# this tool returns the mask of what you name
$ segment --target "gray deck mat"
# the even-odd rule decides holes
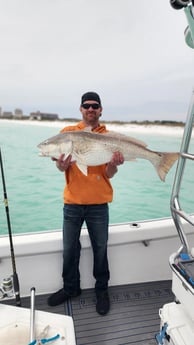
[[[72,314],[76,331],[77,345],[124,345],[128,344],[133,345],[147,345],[156,344],[155,334],[159,332],[160,323],[159,314],[159,309],[166,303],[174,301],[174,297],[171,291],[171,282],[163,282],[138,284],[110,287],[109,290],[111,305],[110,312],[105,316],[101,316],[96,313],[95,308],[96,298],[93,290],[85,290],[81,297],[73,299],[70,304],[70,311]]]
[[[95,306],[96,302],[94,290],[90,289],[83,290],[81,296],[71,299],[66,303],[56,307],[48,307],[47,300],[48,295],[36,296],[36,309],[55,313],[71,315],[74,321],[77,345],[156,345],[155,335],[159,332],[160,326],[159,309],[166,303],[172,302],[174,299],[171,289],[171,281],[161,281],[159,282],[151,282],[140,284],[134,284],[110,287],[109,292],[111,304],[110,312],[105,316],[101,316],[96,313]],[[30,298],[22,298],[22,307],[30,307]],[[13,301],[0,302],[2,303],[13,304]]]

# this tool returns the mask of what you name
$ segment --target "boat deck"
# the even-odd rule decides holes
[[[93,289],[89,289],[83,290],[81,296],[71,299],[66,303],[56,307],[50,307],[46,304],[48,295],[35,296],[35,309],[50,312],[69,315],[73,317],[75,329],[77,345],[142,345],[156,345],[155,335],[159,332],[160,325],[159,310],[164,304],[174,301],[174,296],[171,290],[171,281],[162,281],[158,282],[152,282],[119,286],[114,286],[109,288],[109,292],[111,304],[110,312],[105,316],[101,316],[96,313],[95,306],[95,294]],[[21,298],[22,307],[30,308],[30,298]],[[13,300],[0,302],[13,305]]]

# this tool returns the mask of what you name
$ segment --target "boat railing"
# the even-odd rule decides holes
[[[194,160],[194,154],[189,152],[189,147],[192,135],[193,126],[194,122],[194,90],[193,90],[189,108],[186,122],[184,130],[180,152],[180,157],[178,161],[172,192],[171,197],[170,205],[172,217],[174,221],[177,230],[182,244],[182,246],[178,252],[189,252],[189,248],[188,244],[181,221],[182,218],[186,220],[190,224],[194,227],[194,219],[181,208],[179,195],[185,168],[186,160]],[[185,42],[190,48],[194,49],[194,0],[170,0],[170,4],[175,10],[179,10],[183,9],[185,13],[188,25],[184,32],[185,36]]]
[[[171,212],[174,223],[181,241],[181,246],[176,253],[174,253],[170,256],[169,261],[170,266],[173,273],[172,282],[172,290],[175,295],[176,299],[183,305],[192,317],[194,317],[192,309],[189,307],[192,305],[194,293],[194,248],[190,248],[187,239],[184,228],[185,223],[184,221],[184,226],[182,221],[183,219],[192,226],[194,231],[194,218],[186,212],[181,208],[180,197],[180,191],[182,183],[184,179],[184,171],[187,160],[194,160],[194,155],[188,152],[190,143],[192,136],[193,127],[194,121],[194,90],[192,95],[187,119],[183,135],[179,158],[175,175],[170,204],[171,208]]]
[[[182,141],[180,152],[180,157],[177,166],[171,197],[170,205],[172,217],[174,221],[179,236],[182,244],[181,248],[177,251],[177,256],[182,252],[189,253],[190,250],[181,220],[181,219],[185,219],[191,226],[194,226],[194,219],[181,208],[180,199],[180,190],[184,174],[185,165],[187,160],[194,160],[194,154],[189,152],[189,147],[192,135],[194,120],[194,90],[193,90],[189,108]],[[170,4],[175,10],[179,10],[183,9],[185,13],[188,24],[184,32],[186,45],[187,44],[190,48],[194,49],[194,0],[170,0]]]
[[[180,191],[181,187],[184,177],[185,168],[187,160],[194,160],[194,155],[189,152],[189,148],[193,130],[194,120],[194,90],[193,90],[184,131],[180,151],[180,156],[178,162],[173,185],[170,204],[171,212],[173,220],[181,242],[181,246],[176,253],[172,254],[169,260],[170,266],[173,272],[176,276],[184,285],[186,289],[190,291],[193,296],[194,294],[194,250],[189,246],[182,221],[183,219],[193,227],[194,227],[194,218],[189,214],[182,209],[180,199]]]
[[[173,274],[173,290],[175,294],[184,304],[188,304],[188,311],[190,302],[185,291],[190,291],[192,297],[194,294],[194,248],[190,248],[187,239],[182,221],[183,219],[193,227],[194,227],[194,218],[182,209],[180,199],[180,192],[185,173],[185,167],[188,160],[193,161],[194,159],[194,154],[189,151],[192,135],[194,123],[194,90],[193,90],[187,116],[180,150],[180,154],[175,175],[172,191],[170,203],[171,212],[173,220],[181,242],[181,246],[176,253],[171,254],[169,261]],[[184,33],[186,43],[190,48],[194,49],[194,0],[169,0],[174,9],[179,10],[183,8],[187,19],[188,25]]]
[[[189,147],[192,135],[194,120],[194,90],[193,90],[189,108],[186,122],[183,135],[180,151],[180,156],[178,162],[173,185],[170,204],[171,211],[172,217],[179,235],[182,245],[177,254],[177,255],[181,252],[189,253],[190,249],[188,243],[181,220],[182,218],[186,220],[190,225],[194,226],[194,218],[189,215],[182,209],[180,201],[180,191],[182,183],[184,176],[184,171],[187,160],[194,160],[194,154],[189,153]]]

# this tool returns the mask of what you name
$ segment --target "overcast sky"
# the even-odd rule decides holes
[[[176,11],[170,7],[169,0],[141,0],[137,1],[129,0],[0,0],[0,105],[4,111],[12,111],[16,108],[21,108],[27,114],[32,111],[52,112],[58,113],[60,117],[79,117],[80,96],[87,91],[95,91],[100,94],[104,108],[103,113],[103,120],[120,120],[125,121],[138,120],[166,120],[185,121],[194,83],[194,51],[185,44],[184,37],[184,31],[187,25],[186,17],[183,10]]]

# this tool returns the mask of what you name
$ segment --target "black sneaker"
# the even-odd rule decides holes
[[[97,299],[96,308],[97,313],[101,315],[106,315],[109,311],[110,307],[110,303],[109,296],[107,291],[104,291],[96,294]]]
[[[48,298],[47,302],[49,306],[56,306],[61,304],[68,300],[71,297],[75,297],[80,295],[81,293],[81,289],[79,289],[76,293],[71,296],[65,293],[64,289],[63,288],[58,291],[54,293]]]

